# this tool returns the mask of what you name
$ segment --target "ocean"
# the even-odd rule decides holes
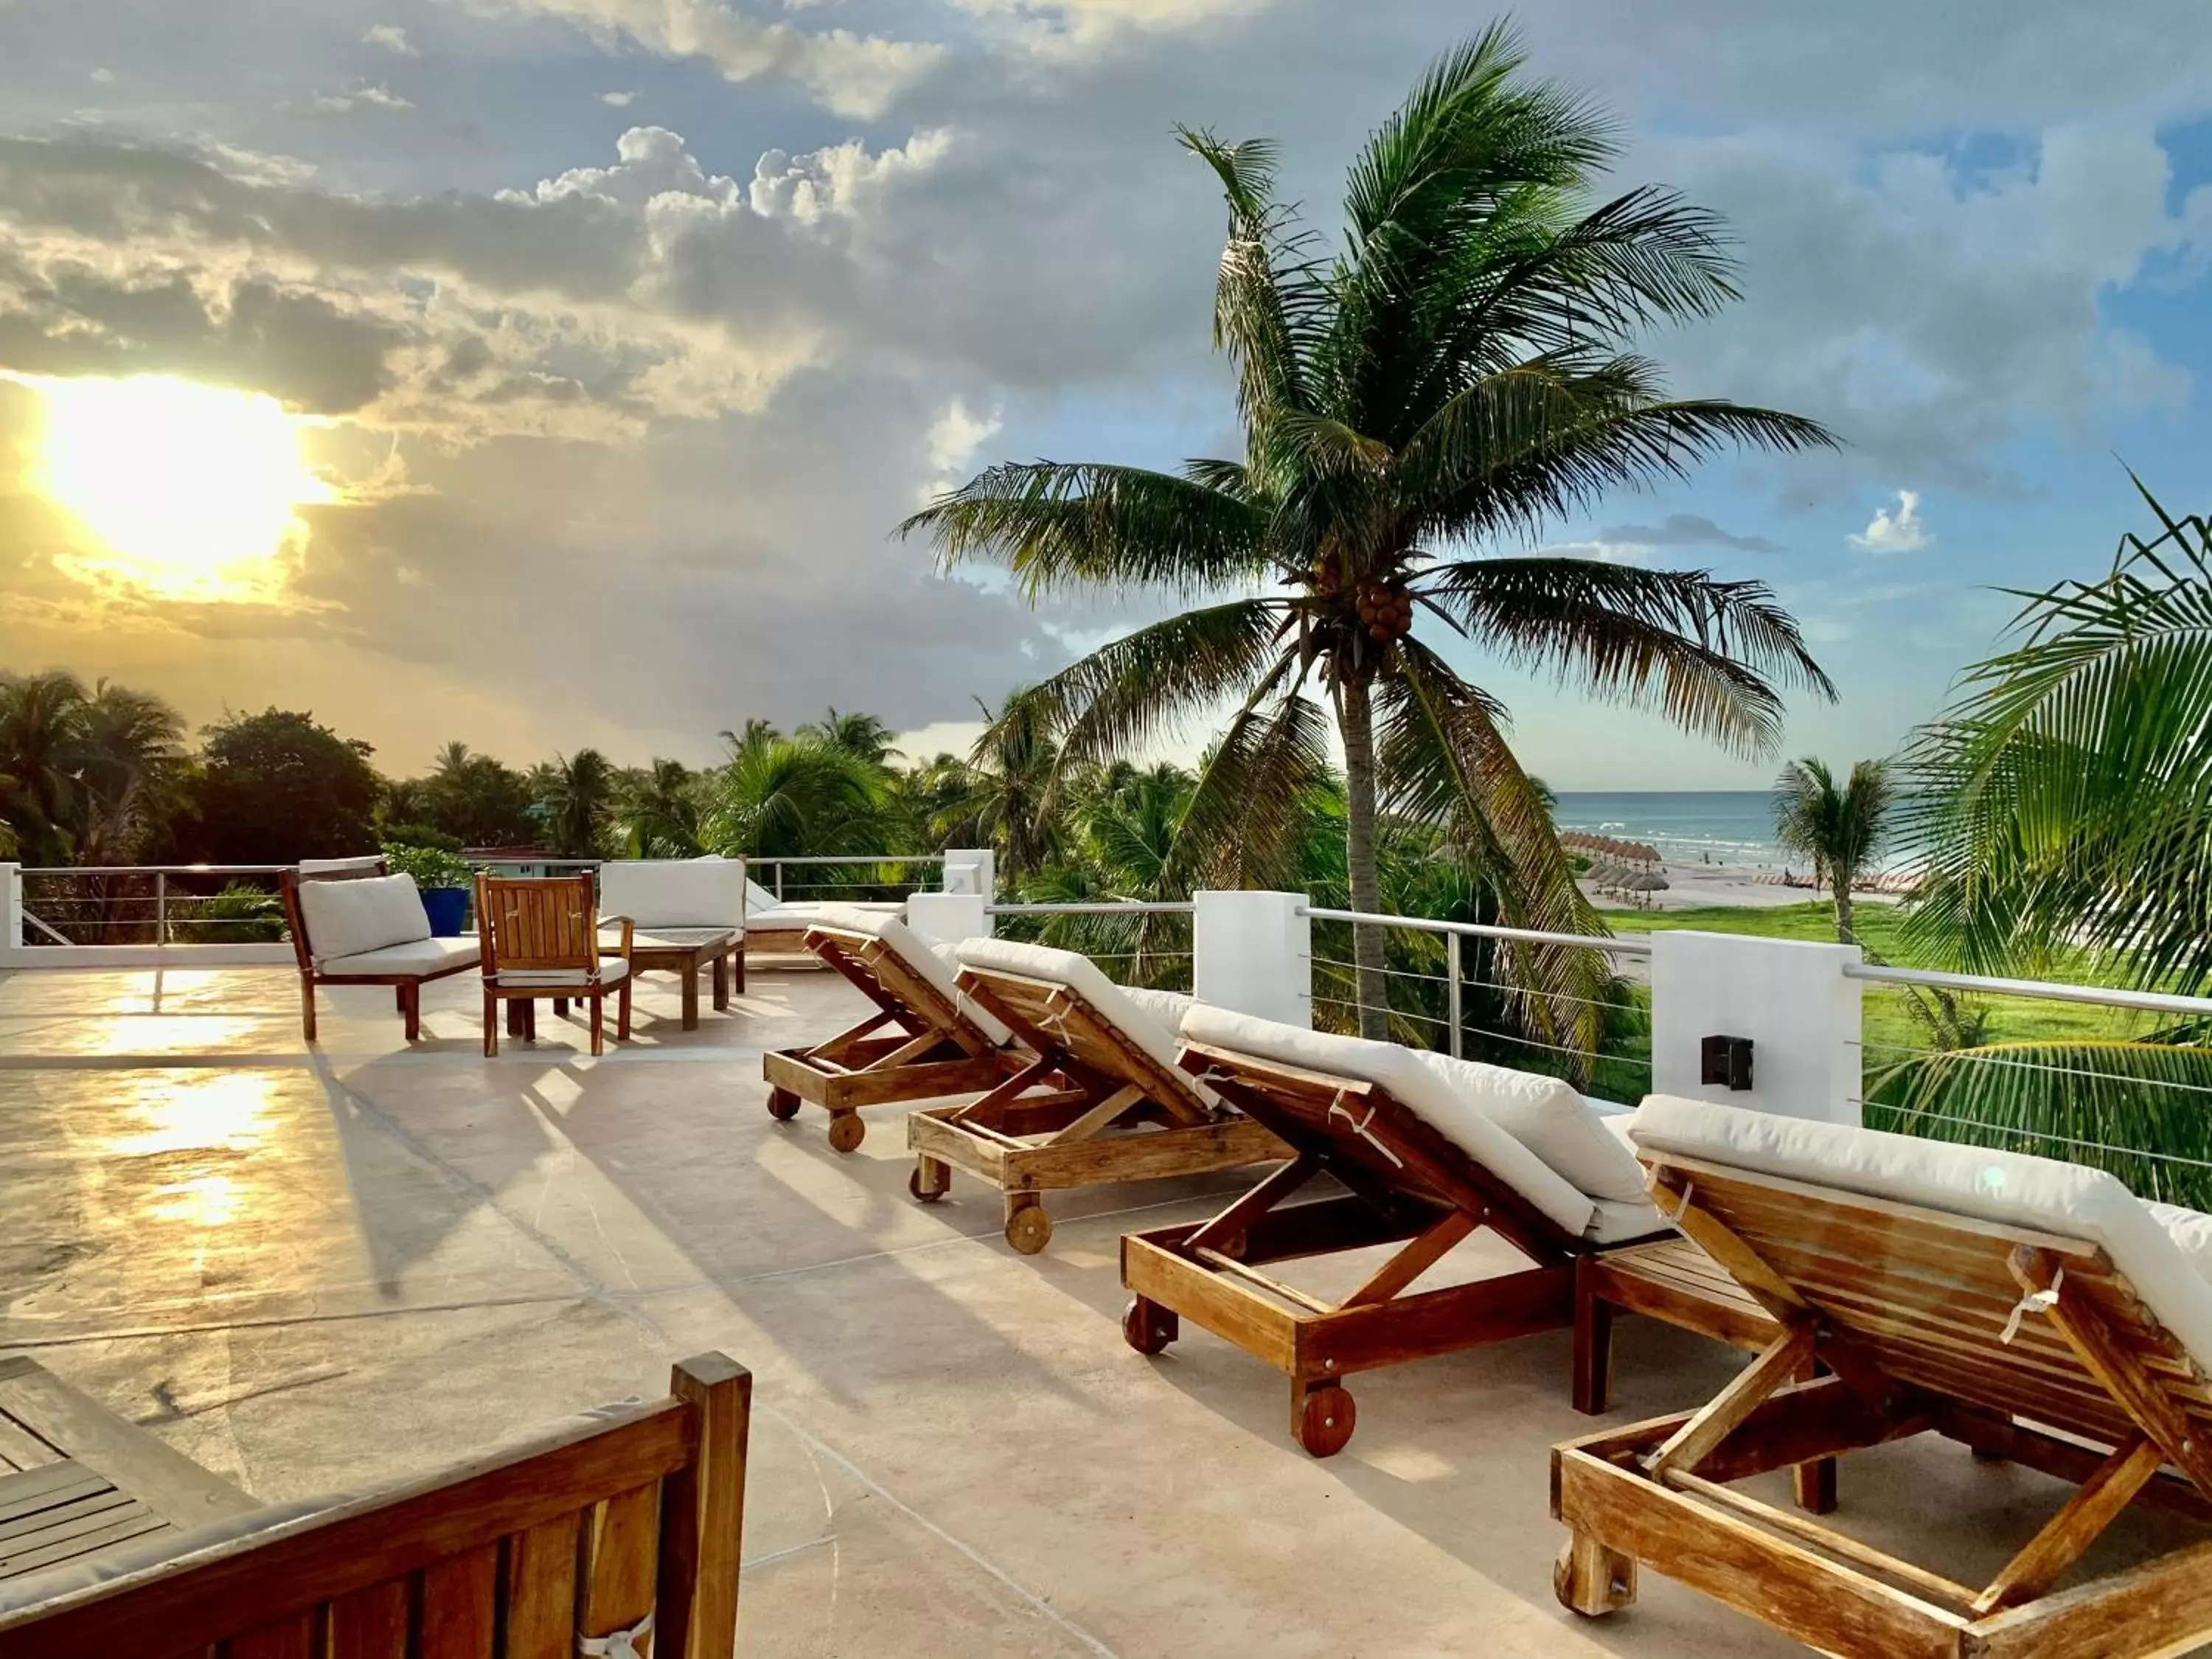
[[[1650,843],[1669,862],[1688,865],[1707,862],[1754,868],[1782,869],[1787,862],[1774,841],[1772,798],[1765,791],[1732,792],[1580,792],[1559,793],[1555,817],[1559,828]]]

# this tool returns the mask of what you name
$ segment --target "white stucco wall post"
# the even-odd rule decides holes
[[[936,893],[919,892],[907,900],[906,919],[908,925],[930,942],[955,943],[971,938],[988,937],[993,930],[984,896],[979,893],[941,892]]]
[[[1194,895],[1193,991],[1199,1000],[1304,1028],[1311,1024],[1311,940],[1307,896],[1288,892],[1206,890]]]
[[[1862,982],[1844,972],[1863,959],[1859,947],[1681,931],[1658,931],[1651,935],[1653,1091],[1832,1122],[1860,1123]],[[1700,1082],[1701,1042],[1708,1036],[1745,1037],[1753,1041],[1753,1087],[1747,1091]]]
[[[987,905],[996,902],[994,849],[947,849],[944,855],[942,890],[949,894],[979,894]]]
[[[19,863],[0,861],[0,966],[9,965],[18,958],[24,950],[21,874]]]

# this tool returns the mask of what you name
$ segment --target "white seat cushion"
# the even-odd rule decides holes
[[[1066,986],[1103,1020],[1170,1075],[1188,1085],[1188,1092],[1212,1108],[1219,1105],[1218,1096],[1176,1066],[1181,1046],[1174,1027],[1153,1011],[1164,1006],[1156,1003],[1150,1007],[1110,980],[1087,957],[1078,953],[1016,940],[979,938],[957,942],[956,957],[963,967],[996,970]]]
[[[742,932],[745,919],[747,884],[743,862],[719,860],[609,860],[599,866],[599,910],[605,915],[628,916],[639,930],[706,927]]]
[[[380,854],[336,858],[300,860],[295,868],[301,876],[341,874],[350,872],[373,874],[378,872],[386,863],[385,855]]]
[[[583,987],[586,982],[586,974],[583,969],[511,969],[500,971],[496,975],[497,984],[507,988],[558,988]],[[611,986],[627,976],[630,964],[620,957],[605,957],[599,963],[599,980],[603,986]]]
[[[1568,1234],[1581,1237],[1597,1218],[1596,1202],[1568,1182],[1426,1064],[1419,1053],[1398,1044],[1311,1030],[1200,1003],[1194,1004],[1182,1024],[1184,1039],[1325,1074],[1376,1084]]]
[[[2177,1206],[2142,1200],[2143,1206],[2161,1226],[2197,1272],[2209,1282],[2212,1282],[2212,1216]]]
[[[907,926],[898,915],[873,908],[832,904],[817,906],[809,924],[879,939],[891,952],[978,1029],[994,1045],[1003,1048],[1013,1041],[1013,1033],[987,1010],[958,989],[952,947],[934,945]]]
[[[1595,1200],[1631,1204],[1646,1204],[1643,1171],[1621,1137],[1607,1132],[1599,1115],[1572,1086],[1556,1078],[1462,1060],[1434,1051],[1413,1050],[1418,1060],[1436,1073],[1456,1094],[1474,1103],[1569,1183]]]
[[[1600,1245],[1613,1245],[1672,1232],[1671,1225],[1647,1198],[1631,1202],[1601,1200],[1595,1202],[1595,1216],[1583,1235],[1589,1243]]]
[[[1640,1147],[1990,1222],[2088,1241],[2100,1246],[2161,1322],[2205,1369],[2212,1370],[2212,1290],[2165,1224],[2106,1170],[2027,1155],[1768,1114],[1655,1094],[1640,1105],[1629,1133]]]
[[[430,939],[430,924],[412,877],[402,874],[377,878],[301,881],[296,891],[311,956],[319,968],[330,960],[356,957],[386,946]]]
[[[382,947],[346,957],[327,959],[319,964],[319,972],[328,977],[431,975],[477,963],[481,959],[479,940],[473,935],[446,938],[427,938]]]

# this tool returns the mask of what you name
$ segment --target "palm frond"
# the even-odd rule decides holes
[[[1707,573],[1656,571],[1592,560],[1547,556],[1466,561],[1438,567],[1421,589],[1449,613],[1470,637],[1523,669],[1553,672],[1602,699],[1655,707],[1676,724],[1743,752],[1765,751],[1778,740],[1783,702],[1776,679],[1832,697],[1833,687],[1807,650],[1796,624],[1761,582],[1717,580]]]
[[[1206,884],[1227,889],[1276,889],[1301,885],[1303,856],[1311,824],[1310,799],[1330,780],[1327,711],[1303,695],[1279,693],[1285,675],[1271,675],[1236,714],[1204,757],[1168,863],[1176,882],[1185,891]]]
[[[901,523],[896,533],[903,538],[922,533],[934,542],[946,566],[978,554],[1006,564],[1032,598],[1050,590],[1088,585],[1114,587],[1158,586],[1189,595],[1258,579],[1265,566],[1258,547],[1267,524],[1266,512],[1200,482],[1133,467],[1042,461],[993,467]]]

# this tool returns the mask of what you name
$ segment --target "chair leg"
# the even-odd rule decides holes
[[[569,1000],[564,997],[555,997],[553,1000],[553,1013],[556,1018],[566,1018],[569,1012]]]
[[[1837,1459],[1832,1457],[1794,1466],[1791,1469],[1794,1500],[1805,1512],[1814,1515],[1827,1515],[1837,1508]],[[1826,1368],[1816,1361],[1802,1367],[1794,1380],[1801,1382],[1812,1381],[1826,1372]]]
[[[712,963],[712,1000],[714,1008],[718,1012],[725,1012],[729,1008],[731,991],[730,984],[729,957],[726,955],[717,955]]]
[[[535,1017],[536,998],[524,999],[520,1005],[523,1010],[524,1036],[533,1043],[538,1038]]]
[[[745,960],[742,943],[732,951],[727,959],[732,993],[737,995],[744,995],[746,988],[745,971]]]
[[[632,1009],[632,975],[625,975],[620,985],[617,994],[617,1039],[625,1042],[630,1041]]]
[[[394,987],[395,999],[395,1011],[402,1014],[405,1014],[407,1005],[407,988],[404,984]]]
[[[688,964],[680,969],[681,988],[681,1026],[685,1031],[697,1029],[699,1017],[698,975],[696,964]]]
[[[303,975],[301,981],[302,1006],[302,1026],[304,1040],[311,1043],[317,1039],[317,1013],[315,1001],[315,983],[312,976]]]
[[[1590,1286],[1589,1257],[1578,1260],[1575,1292],[1571,1387],[1573,1408],[1586,1414],[1601,1414],[1609,1407],[1613,1310]]]
[[[525,1024],[526,1003],[521,999],[510,999],[506,1001],[507,1035],[519,1040],[526,1035]]]
[[[499,1053],[498,1000],[490,988],[487,988],[483,993],[483,1051],[486,1057],[495,1057]]]
[[[419,1041],[421,1034],[420,998],[422,987],[418,981],[398,987],[400,1010],[404,1018],[405,1040],[410,1043]]]
[[[594,1056],[602,1055],[604,1049],[603,1021],[604,1002],[604,991],[594,991],[590,997],[590,1023],[591,1052]]]

